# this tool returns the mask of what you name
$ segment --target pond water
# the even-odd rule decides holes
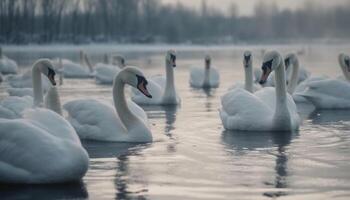
[[[337,60],[337,54],[341,52],[350,52],[350,45],[308,45],[242,46],[216,46],[212,47],[194,46],[142,46],[138,45],[114,46],[93,45],[75,46],[52,45],[44,46],[4,47],[4,53],[19,62],[22,72],[28,69],[35,60],[41,57],[55,58],[59,56],[78,61],[78,50],[82,48],[91,56],[94,62],[102,61],[102,54],[106,52],[117,52],[125,55],[128,64],[139,66],[147,75],[164,74],[164,52],[169,48],[175,48],[178,54],[175,72],[176,86],[182,100],[181,105],[167,107],[149,106],[143,107],[149,116],[154,142],[147,144],[111,143],[84,141],[84,145],[90,156],[90,168],[82,182],[57,185],[0,185],[0,199],[184,199],[269,199],[273,198],[286,199],[350,199],[350,110],[335,110],[315,111],[310,104],[297,105],[304,122],[298,132],[291,133],[279,132],[236,132],[224,130],[219,117],[220,98],[231,84],[243,81],[242,53],[246,49],[253,50],[254,67],[260,67],[261,61],[262,49],[271,50],[276,49],[282,52],[300,51],[300,63],[314,75],[326,75],[334,77],[341,73]],[[112,101],[111,86],[96,85],[94,79],[66,79],[63,86],[59,88],[62,103],[75,99],[87,97]],[[202,66],[205,52],[212,54],[212,63],[220,70],[221,82],[219,89],[207,90],[192,89],[189,85],[189,67],[193,65]],[[6,83],[0,86],[0,99],[5,96]]]

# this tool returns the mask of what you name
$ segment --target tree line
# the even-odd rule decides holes
[[[13,44],[61,42],[70,43],[107,42],[113,41],[121,43],[152,43],[156,42],[175,43],[226,43],[249,42],[321,38],[337,38],[348,39],[350,35],[350,28],[348,24],[350,17],[350,3],[341,6],[324,8],[311,1],[307,2],[303,7],[294,11],[288,10],[281,10],[274,4],[261,1],[255,5],[254,15],[248,16],[239,16],[237,4],[232,3],[228,8],[228,13],[224,13],[207,5],[205,0],[202,0],[201,10],[195,10],[178,3],[174,5],[165,5],[156,0],[0,0],[0,43],[9,43]]]

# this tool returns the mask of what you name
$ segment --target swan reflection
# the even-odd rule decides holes
[[[274,176],[273,181],[263,181],[264,185],[269,186],[280,189],[283,188],[288,188],[288,177],[290,173],[288,171],[288,161],[289,157],[288,152],[288,148],[293,138],[297,136],[297,133],[287,132],[255,132],[233,131],[224,131],[222,134],[222,141],[225,145],[228,150],[237,156],[245,156],[245,154],[251,151],[256,151],[260,154],[266,154],[264,153],[272,154],[275,158]],[[288,194],[282,191],[281,191],[270,191],[262,193],[265,196],[272,197],[276,197]]]

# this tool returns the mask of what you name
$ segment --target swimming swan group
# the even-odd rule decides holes
[[[35,184],[58,183],[80,180],[88,170],[89,162],[89,156],[79,140],[94,140],[108,142],[138,142],[147,143],[153,141],[152,133],[146,113],[139,105],[157,105],[164,106],[181,104],[181,99],[175,87],[176,54],[175,50],[168,50],[165,56],[165,75],[158,75],[147,78],[139,68],[126,65],[124,57],[117,55],[112,56],[112,60],[119,63],[106,61],[93,66],[85,53],[81,52],[81,64],[77,64],[67,60],[58,60],[60,68],[55,67],[55,62],[48,59],[39,59],[33,64],[30,75],[26,75],[26,86],[33,89],[27,91],[29,95],[22,94],[7,97],[0,102],[0,182],[9,183]],[[343,91],[350,91],[350,60],[348,55],[340,54],[338,60],[344,75],[337,78],[319,77],[305,77],[300,81],[300,69],[298,57],[294,54],[287,54],[284,58],[278,51],[270,51],[265,54],[262,63],[259,84],[254,81],[253,62],[252,52],[246,50],[243,55],[243,67],[245,75],[244,84],[240,83],[231,86],[221,98],[221,107],[219,111],[219,116],[225,129],[230,130],[251,131],[293,131],[298,130],[301,123],[296,103],[308,101],[314,104],[316,108],[336,109],[341,108],[350,108],[350,94]],[[65,77],[88,78],[94,77],[98,84],[112,84],[113,105],[97,99],[78,99],[61,104],[55,78],[59,69]],[[194,88],[219,88],[220,78],[218,70],[211,65],[212,58],[207,54],[204,59],[204,67],[191,67],[189,85]],[[264,87],[273,71],[274,87]],[[125,94],[126,84],[132,87],[129,100]],[[15,78],[8,78],[9,82],[16,80]],[[84,68],[83,63],[89,66]],[[67,113],[65,117],[63,110]]]

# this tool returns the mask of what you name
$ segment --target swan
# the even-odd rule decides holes
[[[86,54],[82,51],[80,51],[80,64],[76,63],[73,62],[67,59],[63,59],[62,61],[63,69],[63,73],[65,78],[89,78],[93,77],[93,70],[92,68],[86,69],[86,67],[84,63],[84,54]]]
[[[123,56],[119,54],[114,54],[112,55],[111,56],[111,64],[114,65],[115,65],[122,69],[123,68],[126,66],[125,61],[125,60],[124,56]]]
[[[292,75],[294,71],[295,65],[298,64],[298,72],[294,78],[296,78],[296,85],[297,85],[306,80],[309,78],[310,78],[311,73],[304,68],[299,65],[299,61],[294,59],[298,59],[296,54],[294,53],[290,53],[285,56],[285,60],[286,74],[287,83],[292,81]],[[266,87],[274,87],[275,85],[274,78],[275,74],[273,73],[271,73],[266,82],[263,86]],[[261,75],[261,72],[255,71],[255,77],[256,82],[260,81],[256,78]],[[292,68],[288,67],[292,64],[293,67]],[[292,60],[295,63],[291,63]]]
[[[166,56],[166,77],[159,75],[153,76],[149,81],[149,90],[152,95],[152,99],[148,99],[142,95],[139,91],[135,90],[136,89],[132,90],[132,100],[138,104],[159,105],[175,105],[180,104],[181,101],[179,96],[177,94],[174,83],[174,72],[173,68],[176,67],[176,52],[173,50],[168,50]]]
[[[299,66],[299,63],[297,55],[294,53],[290,53],[285,56],[285,64],[288,77],[288,80],[291,81],[293,75],[291,75],[289,66],[292,64],[293,67],[292,70],[292,74],[294,73],[293,68],[294,68],[298,65],[298,72],[294,78],[296,78],[296,84],[298,84],[304,81],[310,77],[311,73],[304,68]],[[291,63],[292,62],[293,62],[295,63]]]
[[[0,119],[0,181],[4,183],[38,184],[55,183],[59,183],[80,180],[85,174],[88,168],[89,162],[88,154],[82,146],[78,137],[72,126],[63,118],[52,111],[45,109],[37,108],[35,109],[29,109],[25,111],[22,119]]]
[[[306,89],[302,92],[297,94],[304,97],[308,100],[313,103],[314,106],[318,109],[350,109],[350,94],[346,91],[350,91],[350,57],[344,54],[341,54],[337,57],[342,70],[344,77],[335,79],[329,78],[322,79],[318,80],[308,81]]]
[[[16,74],[18,70],[18,66],[16,62],[14,60],[10,59],[4,55],[3,54],[1,46],[0,48],[0,73],[5,74]]]
[[[127,84],[138,89],[142,94],[149,98],[152,98],[146,87],[148,83],[141,71],[134,67],[124,67],[115,77],[113,85],[113,97],[115,109],[110,105],[96,100],[85,99],[83,100],[74,100],[65,104],[64,109],[68,111],[68,119],[76,130],[81,139],[82,139],[117,142],[152,142],[152,135],[148,126],[147,117],[143,110],[132,101],[126,102],[124,91],[125,84]]]
[[[3,114],[6,113],[10,113],[17,118],[21,117],[21,112],[26,109],[32,107],[34,104],[34,107],[46,107],[54,111],[59,114],[63,113],[62,112],[60,102],[56,86],[56,82],[54,78],[56,73],[55,72],[52,64],[49,59],[38,59],[33,65],[32,70],[32,84],[33,88],[32,92],[33,94],[33,98],[28,96],[20,97],[8,97],[4,99],[1,103],[1,108],[0,117],[9,116],[9,114]],[[44,103],[44,97],[42,87],[42,74],[46,76],[50,82],[51,85],[47,92]],[[14,118],[13,116],[9,118]]]
[[[125,61],[124,57],[120,56],[112,56],[112,58],[113,64],[109,64],[109,63],[108,59],[105,59],[105,63],[98,63],[93,67],[86,53],[84,57],[85,61],[89,67],[95,69],[94,76],[95,76],[95,80],[97,84],[113,84],[113,81],[116,74],[119,73],[120,69],[124,67],[125,67]],[[116,64],[116,59],[118,64],[119,65],[114,65],[115,62]]]
[[[298,130],[300,123],[300,119],[294,102],[291,96],[287,93],[285,81],[285,69],[283,60],[280,54],[274,50],[265,54],[262,66],[263,73],[260,82],[264,83],[271,72],[275,71],[276,77],[275,75],[276,88],[267,87],[258,91],[253,94],[241,88],[234,89],[226,93],[221,99],[222,106],[219,111],[222,122],[225,129],[230,130],[257,131],[287,131]],[[273,98],[275,99],[273,103]]]
[[[248,91],[252,93],[253,93],[261,88],[259,85],[253,83],[253,69],[252,64],[253,62],[252,55],[251,51],[245,51],[243,55],[244,59],[243,58],[243,63],[245,74],[245,83],[243,84],[239,83],[232,86],[228,89],[231,90],[237,88],[243,88]],[[254,72],[255,75],[258,75],[256,74],[258,73]]]
[[[205,57],[205,68],[193,67],[191,68],[190,73],[190,84],[192,87],[199,88],[216,88],[219,86],[220,78],[219,74],[216,68],[212,67],[211,64],[211,58],[208,54]]]

